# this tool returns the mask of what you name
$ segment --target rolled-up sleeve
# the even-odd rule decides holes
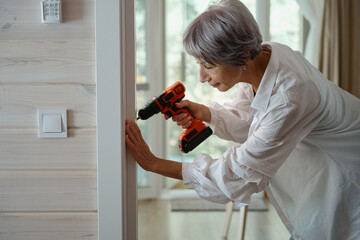
[[[187,188],[194,189],[200,197],[213,202],[225,204],[230,201],[240,202],[246,204],[250,204],[250,198],[252,194],[263,190],[267,186],[269,179],[268,177],[254,170],[249,168],[241,163],[238,158],[239,148],[235,147],[231,147],[220,159],[214,159],[206,154],[198,154],[192,163],[183,163],[183,168],[182,168],[184,183]]]

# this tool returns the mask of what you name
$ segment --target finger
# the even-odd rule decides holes
[[[132,136],[130,136],[131,140],[133,140],[133,141],[135,145],[140,147],[140,146],[144,148],[145,147],[147,147],[147,143],[145,141],[142,136],[141,131],[137,124],[133,121],[129,121],[129,126]],[[134,138],[131,138],[132,137]]]
[[[133,125],[137,123],[133,123],[135,122],[129,119],[125,119],[125,130],[130,133],[129,128],[130,130],[130,125]]]
[[[186,113],[182,113],[178,114],[173,117],[173,121],[177,122],[185,120],[188,116]]]
[[[137,145],[136,140],[132,139],[131,135],[126,135],[125,138],[125,140],[131,151],[134,157],[139,154],[138,153],[138,152],[141,147],[142,146]]]
[[[125,120],[125,125],[128,125],[132,123],[136,123],[132,120],[127,118]]]
[[[192,121],[190,121],[185,124],[181,125],[183,129],[186,129],[190,127],[192,123]]]
[[[126,136],[125,140],[128,145],[128,146],[133,157],[134,157],[135,161],[138,161],[138,155],[136,146],[133,144],[129,138],[129,136]]]
[[[139,137],[140,136],[141,138],[141,132],[139,127],[138,126],[134,121],[130,120],[129,119],[129,124],[128,122],[129,127],[133,134],[134,135],[137,137]]]
[[[126,142],[129,146],[130,148],[130,144],[133,146],[135,146],[136,142],[136,138],[130,133],[128,134],[126,134],[125,137]]]
[[[190,103],[192,103],[188,100],[181,100],[183,101],[177,102],[175,105],[177,106],[175,107],[182,108],[189,106]]]
[[[125,137],[125,142],[126,142],[134,158],[135,158],[137,154],[136,151],[136,147],[131,141],[128,135]]]
[[[125,141],[131,150],[133,150],[131,149],[135,147],[129,136],[130,135],[126,135],[125,137]]]
[[[141,131],[138,125],[133,121],[131,121],[132,126],[134,127],[138,134],[138,136],[139,134],[141,138],[142,136]]]
[[[191,118],[192,117],[188,116],[187,117],[177,122],[177,124],[183,126],[188,124],[189,122],[190,120],[191,122]]]
[[[128,120],[129,119],[125,119],[125,133],[127,134]]]
[[[129,124],[126,126],[126,130],[127,134],[134,145],[138,145],[139,141],[138,140],[139,137],[137,132],[131,124]]]

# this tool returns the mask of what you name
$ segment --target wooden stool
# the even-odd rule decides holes
[[[232,216],[233,211],[234,207],[234,203],[233,202],[229,202],[226,206],[226,212],[225,223],[223,231],[222,240],[228,240],[228,234]],[[240,208],[239,228],[238,235],[238,240],[244,240],[246,223],[246,218],[248,207],[247,205]]]

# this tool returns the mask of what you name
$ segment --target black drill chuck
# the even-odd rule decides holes
[[[160,108],[154,100],[151,100],[142,108],[138,111],[138,118],[145,120],[151,117],[155,114],[159,113],[161,110]]]

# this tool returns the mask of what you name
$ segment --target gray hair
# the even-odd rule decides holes
[[[191,55],[197,58],[202,59],[206,62],[212,64],[229,64],[235,66],[242,66],[246,64],[248,58],[253,59],[263,51],[261,47],[262,37],[258,25],[250,12],[244,4],[237,0],[223,0],[218,3],[210,5],[207,10],[197,17],[188,27],[184,33],[183,42],[186,51]]]

